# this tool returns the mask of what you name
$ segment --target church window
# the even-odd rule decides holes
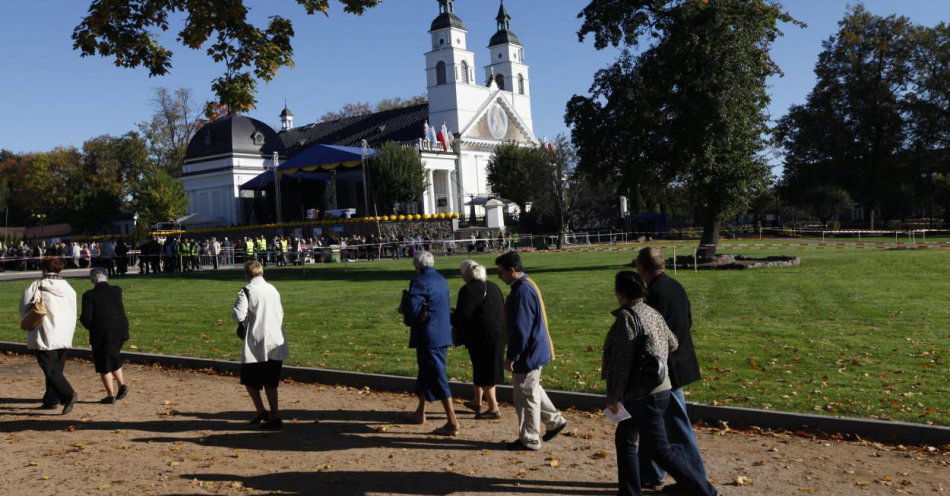
[[[444,39],[440,39],[439,42],[440,45],[444,45],[445,41]]]
[[[519,74],[518,77],[518,93],[521,95],[525,95],[525,79],[523,75],[524,74]]]
[[[498,74],[495,79],[496,83],[500,90],[505,90],[505,80],[504,75],[500,74]]]
[[[466,61],[462,61],[460,67],[462,78],[461,76],[461,81],[466,84],[470,84],[469,67]]]
[[[503,54],[499,52],[497,56],[499,60],[503,58]]]
[[[442,85],[447,84],[446,69],[446,65],[442,60],[436,64],[436,73],[437,85]]]

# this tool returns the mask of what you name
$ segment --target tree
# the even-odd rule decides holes
[[[859,5],[852,8],[839,23],[839,31],[825,41],[815,69],[817,82],[802,105],[793,105],[777,124],[776,137],[785,154],[785,169],[781,184],[785,194],[794,201],[804,201],[805,194],[815,184],[829,184],[845,190],[868,210],[873,228],[876,211],[889,218],[905,217],[916,198],[926,196],[926,186],[918,179],[921,171],[947,161],[950,138],[950,39],[945,23],[932,28],[915,25],[906,17],[874,15]]]
[[[142,179],[135,186],[133,190],[132,204],[139,216],[140,221],[150,225],[157,222],[170,220],[182,215],[187,211],[188,200],[180,181],[161,168],[156,168],[147,172]]]
[[[394,142],[386,142],[378,148],[376,153],[368,163],[373,195],[376,204],[384,213],[393,211],[393,206],[399,203],[416,202],[422,198],[427,186],[425,170],[418,153],[415,149],[402,146]]]
[[[544,189],[544,183],[548,181],[547,163],[548,159],[542,147],[526,146],[512,142],[508,142],[497,147],[487,165],[487,180],[489,188],[497,195],[518,205],[523,216],[527,215],[529,203],[533,212],[536,203],[542,200],[540,192]]]
[[[354,103],[348,103],[343,105],[339,111],[329,111],[323,114],[319,119],[320,122],[327,122],[345,118],[371,114],[374,112],[371,106],[366,102],[358,102]]]
[[[547,159],[545,165],[545,183],[541,184],[540,196],[545,200],[541,202],[542,212],[551,219],[556,227],[558,233],[557,248],[560,249],[566,240],[566,235],[569,230],[575,203],[579,190],[580,175],[576,171],[577,156],[575,150],[566,136],[558,135],[553,142],[546,145]]]
[[[113,58],[115,66],[130,68],[144,66],[152,77],[169,74],[173,52],[157,41],[157,32],[169,31],[172,19],[184,18],[184,25],[178,33],[177,41],[191,49],[204,49],[214,62],[224,64],[224,74],[213,81],[212,87],[219,101],[236,113],[254,109],[257,79],[271,81],[280,68],[294,66],[292,40],[294,34],[293,21],[279,15],[269,15],[266,27],[257,26],[247,20],[249,10],[242,0],[92,0],[87,15],[72,33],[73,46],[83,57],[97,55]],[[358,15],[379,4],[382,0],[337,0],[346,12]],[[294,0],[310,15],[317,13],[328,14],[330,0]]]
[[[375,107],[375,112],[380,112],[402,108],[423,104],[428,102],[428,99],[426,95],[418,95],[405,99],[400,97],[396,97],[388,99],[384,99],[378,102]]]
[[[154,112],[150,119],[138,124],[139,131],[148,144],[149,157],[154,165],[162,168],[175,177],[179,176],[189,142],[198,129],[206,123],[193,97],[190,89],[182,88],[172,91],[163,87],[155,88],[153,100]]]
[[[852,196],[873,211],[882,208],[888,190],[900,182],[900,153],[906,130],[901,113],[900,91],[910,82],[909,58],[911,53],[909,41],[911,26],[907,18],[893,16],[882,18],[871,14],[859,5],[851,10],[839,23],[839,31],[823,43],[823,49],[815,68],[817,82],[803,105],[794,105],[779,122],[776,135],[786,153],[783,184],[790,197],[798,198],[815,183],[828,183],[847,187]]]
[[[384,99],[378,102],[375,106],[371,105],[367,102],[355,102],[344,104],[339,111],[329,111],[320,116],[319,122],[327,122],[352,117],[364,115],[407,107],[421,104],[429,102],[426,95],[418,95],[405,99],[398,97]]]
[[[811,214],[821,222],[826,223],[837,217],[840,212],[851,209],[853,201],[848,193],[842,189],[831,185],[821,184],[812,187],[807,190],[803,196],[804,200],[803,204],[807,207]]]
[[[575,96],[568,104],[565,120],[572,128],[572,138],[579,151],[581,169],[604,178],[619,181],[634,199],[640,196],[654,199],[668,186],[681,186],[700,215],[703,228],[701,243],[705,248],[717,245],[723,216],[744,209],[754,194],[768,183],[770,169],[764,157],[768,127],[766,79],[781,72],[768,53],[773,42],[780,33],[778,22],[798,23],[778,5],[762,0],[633,0],[613,2],[594,0],[579,14],[584,22],[578,34],[581,41],[592,35],[599,50],[611,45],[626,47],[615,64],[596,73],[590,96]],[[639,45],[642,39],[649,44],[635,57],[628,49]]]

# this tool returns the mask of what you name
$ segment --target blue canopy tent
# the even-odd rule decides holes
[[[354,168],[362,164],[364,149],[356,147],[316,144],[299,153],[279,166],[278,171],[281,175],[303,172],[327,171],[342,168]],[[366,149],[366,158],[372,158],[377,152],[372,149]]]
[[[256,191],[253,211],[272,212],[270,195],[263,201],[260,192],[275,191],[275,176],[279,177],[279,187],[273,197],[291,198],[289,203],[276,203],[282,213],[294,212],[298,207],[302,216],[304,209],[314,208],[331,210],[341,208],[360,208],[360,196],[365,200],[365,187],[361,184],[365,174],[361,166],[364,160],[376,155],[376,150],[332,145],[315,144],[305,149],[280,165],[276,171],[268,170],[241,185],[239,189]],[[363,204],[363,210],[368,212],[368,204]],[[285,208],[291,204],[292,209]],[[291,218],[297,214],[291,213]],[[321,182],[324,186],[316,185]]]
[[[278,173],[282,179],[282,187],[284,179],[295,179],[305,181],[319,181],[327,184],[334,178],[330,171],[336,170],[336,180],[354,180],[359,178],[362,173],[358,168],[362,163],[364,150],[362,148],[332,145],[316,144],[309,147],[283,163],[278,168]],[[273,187],[275,174],[271,171],[267,171],[240,186],[243,190],[262,190]],[[366,149],[366,159],[373,157],[377,151],[373,149]]]
[[[317,181],[327,184],[331,182],[333,173],[326,171],[318,172],[299,172],[287,174],[282,172],[281,176],[282,188],[286,180]],[[273,187],[274,181],[274,172],[268,171],[261,174],[241,185],[239,189],[246,190],[265,190]],[[361,178],[362,170],[349,170],[336,173],[336,180],[357,180]]]

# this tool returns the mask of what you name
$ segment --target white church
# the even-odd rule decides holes
[[[181,179],[188,198],[192,224],[208,227],[246,224],[261,220],[255,212],[269,186],[273,192],[274,158],[281,164],[319,145],[332,145],[342,151],[355,151],[365,143],[370,147],[393,141],[417,149],[426,172],[428,188],[414,213],[461,213],[464,217],[474,203],[479,216],[483,211],[481,205],[492,194],[487,184],[487,166],[494,149],[505,142],[538,143],[532,128],[530,78],[521,43],[510,27],[511,18],[502,2],[497,15],[497,32],[488,40],[489,63],[484,66],[484,77],[476,75],[476,54],[468,46],[468,32],[461,18],[455,14],[453,0],[438,0],[439,12],[429,28],[430,49],[425,55],[428,103],[326,122],[295,126],[292,112],[285,106],[280,115],[282,126],[278,132],[263,122],[238,114],[219,119],[202,127],[189,142]],[[283,219],[301,219],[309,209],[356,209],[357,216],[372,215],[364,209],[363,175],[360,168],[347,168],[341,163],[339,168],[323,167],[315,172],[300,172],[280,179]],[[450,135],[445,148],[434,134],[444,126]]]

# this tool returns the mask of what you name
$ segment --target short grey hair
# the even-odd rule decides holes
[[[413,265],[417,270],[421,270],[434,267],[435,261],[434,256],[430,252],[424,251],[420,251],[414,256],[413,261]]]
[[[90,280],[95,284],[109,281],[108,280],[108,271],[103,268],[98,267],[90,270]]]
[[[463,279],[470,280],[486,281],[487,277],[487,271],[485,267],[473,260],[466,260],[461,263],[460,270]]]

